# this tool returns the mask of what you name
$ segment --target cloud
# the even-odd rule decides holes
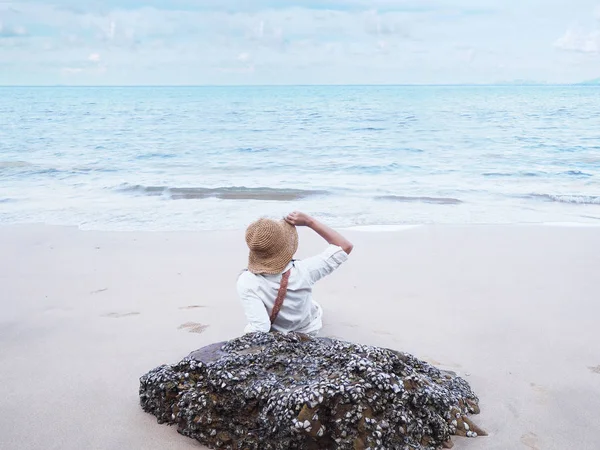
[[[251,54],[247,52],[240,52],[232,61],[228,60],[223,62],[217,69],[219,73],[244,75],[245,74],[254,74],[256,70],[256,67]]]
[[[218,71],[222,73],[231,74],[253,74],[255,71],[255,67],[252,65],[244,67],[222,67],[218,68]]]
[[[435,0],[254,0],[250,1],[244,0],[105,0],[101,2],[88,2],[84,3],[79,0],[53,0],[41,1],[21,0],[21,3],[44,3],[53,5],[59,8],[83,14],[91,11],[102,13],[116,9],[124,9],[133,10],[148,7],[165,10],[200,11],[222,11],[253,12],[267,10],[276,10],[294,8],[301,8],[317,10],[348,11],[361,11],[371,9],[375,9],[383,11],[406,11],[419,12],[435,10],[445,5],[443,1]],[[468,2],[477,6],[477,1],[473,0]]]
[[[325,83],[394,83],[493,82],[498,76],[498,65],[503,64],[501,77],[560,81],[567,77],[586,79],[596,76],[597,67],[589,61],[566,74],[564,61],[578,58],[576,52],[597,53],[597,37],[588,20],[598,0],[574,0],[574,4],[552,0],[489,0],[483,9],[479,0],[114,0],[86,2],[78,0],[0,0],[1,28],[0,63],[10,64],[10,70],[0,71],[0,84],[30,82],[57,83],[64,77],[110,84],[233,84],[253,82],[262,84]],[[587,30],[573,28],[556,40],[569,23],[586,23]],[[555,53],[554,47],[570,51]]]
[[[249,53],[245,52],[241,53],[237,56],[238,61],[243,62],[247,62],[251,57]]]
[[[559,49],[569,51],[584,53],[600,53],[600,30],[598,31],[587,32],[582,30],[574,29],[570,29],[565,32],[565,34],[555,41],[554,46]]]
[[[21,26],[12,26],[6,25],[0,21],[0,38],[21,37],[27,35],[27,31],[25,27]]]
[[[82,73],[85,70],[82,68],[75,68],[69,67],[65,67],[61,69],[61,72],[65,75],[73,75]]]
[[[71,77],[75,76],[80,77],[96,77],[105,75],[107,72],[107,66],[101,62],[101,55],[96,52],[90,53],[85,61],[78,61],[77,63],[61,68],[60,72],[62,76]]]
[[[75,67],[64,67],[60,69],[61,75],[69,77],[76,76],[80,77],[83,76],[95,78],[106,74],[107,70],[106,66],[98,65],[99,66]]]
[[[473,63],[477,55],[477,52],[475,48],[469,47],[465,47],[467,48],[458,48],[458,56],[460,61],[463,61],[469,64]]]
[[[580,25],[576,25],[568,28],[566,32],[554,42],[554,47],[558,49],[570,52],[589,54],[600,54],[600,27],[596,26],[594,30],[585,29]],[[600,22],[600,6],[597,6],[594,11],[594,17]]]

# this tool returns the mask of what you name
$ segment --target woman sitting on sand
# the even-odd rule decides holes
[[[246,241],[250,251],[249,255],[248,268],[238,277],[237,288],[248,323],[245,329],[245,333],[277,331],[285,333],[294,331],[315,336],[322,327],[322,307],[312,299],[312,287],[316,282],[336,269],[347,259],[353,248],[352,244],[340,234],[306,214],[294,211],[283,220],[260,219],[249,226],[246,232]],[[302,260],[293,260],[298,246],[298,237],[296,226],[306,226],[312,229],[330,244],[321,254]]]

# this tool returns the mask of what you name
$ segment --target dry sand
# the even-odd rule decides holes
[[[482,414],[475,419],[491,436],[477,439],[455,438],[457,449],[506,450],[591,450],[600,449],[600,229],[536,226],[426,226],[395,232],[348,232],[356,247],[347,265],[318,285],[314,293],[325,309],[324,335],[402,350],[463,375],[481,397]],[[245,263],[243,232],[160,233],[92,232],[41,226],[0,227],[0,449],[198,449],[203,447],[141,411],[137,402],[138,376],[157,365],[176,361],[200,346],[238,336],[245,324],[235,291],[235,277]],[[301,257],[322,248],[318,239],[302,229]]]

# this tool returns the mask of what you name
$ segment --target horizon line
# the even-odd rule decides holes
[[[598,86],[599,84],[583,82],[563,83],[529,82],[517,83],[519,82],[498,82],[496,83],[397,83],[384,84],[380,83],[374,84],[365,83],[349,84],[336,84],[332,83],[314,84],[102,84],[98,85],[90,84],[62,84],[58,83],[54,84],[0,84],[0,88],[31,87],[79,87],[83,88],[90,87],[98,88],[125,87],[204,87],[208,88],[221,87],[456,87],[481,87],[506,86],[525,87],[546,86],[550,87],[555,86]]]

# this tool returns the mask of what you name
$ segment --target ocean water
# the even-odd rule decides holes
[[[411,225],[427,223],[565,223],[600,224],[600,89],[596,87],[554,86],[452,86],[394,86],[300,87],[0,87],[0,223],[42,223],[76,225],[84,229],[171,230],[238,229],[259,216],[279,217],[292,209],[304,210],[340,227]]]

